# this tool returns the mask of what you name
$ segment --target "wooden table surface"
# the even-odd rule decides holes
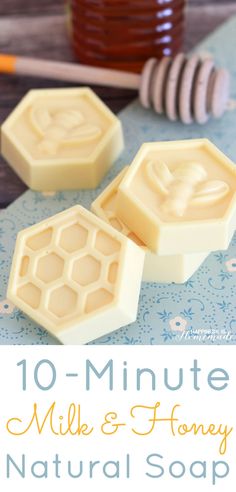
[[[73,55],[69,42],[65,22],[65,0],[0,0],[0,52],[59,60],[74,61]],[[185,51],[189,50],[204,37],[228,18],[236,13],[236,0],[189,0],[187,10],[187,24],[185,40]],[[9,76],[1,74],[0,79],[0,125],[24,94],[31,88],[58,87],[62,86],[61,82],[30,78],[20,78],[16,76]],[[5,208],[25,190],[25,186],[4,161],[0,156],[0,209]],[[95,91],[108,105],[113,111],[117,112],[126,106],[135,96],[134,91],[96,87]],[[71,84],[64,84],[65,87]]]

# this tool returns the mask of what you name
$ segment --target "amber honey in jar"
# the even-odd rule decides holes
[[[153,56],[159,58],[177,53],[181,48],[183,39],[185,0],[69,0],[72,40],[75,52],[80,62],[82,63],[131,71],[139,72],[147,59]]]

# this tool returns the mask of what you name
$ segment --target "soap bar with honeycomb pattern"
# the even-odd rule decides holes
[[[8,288],[7,296],[16,306],[65,344],[79,344],[86,343],[111,332],[129,323],[133,322],[136,318],[144,259],[144,251],[113,228],[79,205],[69,209],[28,228],[23,230],[18,234],[14,254]]]
[[[131,239],[143,249],[145,253],[145,258],[143,274],[143,281],[150,282],[168,283],[173,282],[178,283],[182,283],[188,280],[195,272],[206,258],[209,253],[200,253],[176,255],[161,255],[154,253],[139,239],[137,235],[132,232],[117,215],[116,209],[117,207],[117,196],[118,188],[128,169],[127,165],[119,174],[105,189],[94,201],[91,205],[91,210],[97,215],[123,234]]]
[[[170,255],[209,252],[221,249],[227,249],[236,227],[236,166],[212,143],[206,139],[189,139],[191,140],[146,143],[141,146],[123,179],[118,189],[117,200],[117,215],[153,252],[164,255]]]
[[[97,187],[123,148],[123,136],[121,122],[90,88],[67,88],[65,89],[47,89],[31,90],[20,102],[3,124],[1,131],[1,149],[4,157],[19,176],[30,188],[40,191],[49,191],[91,188]]]

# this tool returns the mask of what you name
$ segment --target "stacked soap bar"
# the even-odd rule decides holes
[[[95,213],[138,244],[146,252],[143,280],[161,282],[184,282],[193,274],[211,251],[227,248],[236,226],[236,167],[219,149],[206,139],[143,144],[130,166],[124,170],[92,204],[92,209]]]
[[[7,293],[9,299],[30,317],[57,337],[62,343],[75,344],[85,343],[104,335],[120,327],[132,322],[136,319],[144,258],[144,253],[141,248],[91,213],[79,205],[71,208],[22,231],[18,234]]]
[[[45,191],[72,189],[95,188],[101,181],[123,148],[123,138],[121,122],[95,94],[90,88],[70,88],[66,89],[32,90],[26,95],[3,124],[1,130],[1,151],[6,160],[25,183],[34,190]]]
[[[91,206],[92,211],[115,228],[131,239],[142,248],[145,253],[145,260],[142,280],[148,282],[171,283],[169,282],[181,283],[185,282],[197,269],[207,257],[208,253],[187,254],[165,255],[160,255],[152,252],[136,234],[130,230],[118,216],[117,213],[117,198],[118,188],[128,169],[126,166],[121,172],[96,199]]]

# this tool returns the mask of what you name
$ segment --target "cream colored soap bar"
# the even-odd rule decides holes
[[[164,255],[170,255],[190,253],[198,253],[227,248],[236,227],[236,167],[221,151],[207,139],[192,140],[143,144],[130,166],[119,187],[117,198],[117,215],[152,251]]]
[[[30,317],[57,337],[63,344],[77,344],[86,343],[134,321],[136,317],[142,274],[144,258],[143,250],[93,214],[80,206],[75,206],[40,223],[21,231],[18,235],[14,254],[7,295],[10,300]]]
[[[35,190],[46,191],[70,189],[93,188],[97,187],[123,148],[123,137],[121,124],[119,120],[95,94],[90,88],[69,88],[65,89],[32,90],[25,96],[4,123],[1,130],[1,149],[3,155],[14,170],[29,187]]]
[[[171,283],[169,282],[183,283],[191,277],[208,255],[208,253],[201,253],[178,255],[161,255],[151,252],[144,244],[117,216],[116,210],[117,206],[117,194],[118,188],[128,169],[128,165],[121,172],[96,199],[91,206],[92,211],[123,234],[131,239],[142,248],[145,253],[145,258],[143,274],[143,281],[152,282]]]

